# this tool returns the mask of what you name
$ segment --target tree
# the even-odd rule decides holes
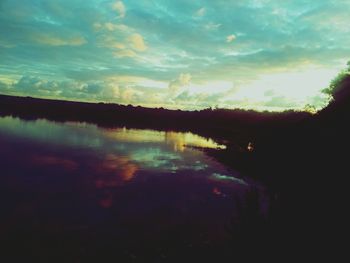
[[[316,107],[310,104],[306,104],[304,107],[304,111],[308,112],[312,114],[316,114],[317,112],[317,111]]]
[[[333,96],[341,86],[341,85],[348,76],[349,78],[350,72],[350,61],[346,63],[348,67],[340,72],[330,83],[329,87],[326,88],[322,90],[322,92],[328,95]]]

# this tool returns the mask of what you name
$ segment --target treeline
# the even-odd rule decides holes
[[[310,113],[302,112],[287,111],[282,113],[270,112],[258,112],[249,110],[206,109],[198,111],[193,111],[171,110],[160,108],[150,108],[119,105],[117,104],[93,103],[76,102],[57,100],[40,99],[28,97],[19,97],[0,95],[0,114],[16,116],[25,119],[29,119],[44,118],[57,121],[76,121],[93,123],[104,127],[123,126],[134,128],[143,128],[163,130],[186,131],[192,131],[206,136],[210,136],[220,140],[230,141],[232,139],[247,140],[247,137],[255,136],[259,132],[287,126],[306,118],[310,117]],[[244,136],[241,135],[244,130]]]

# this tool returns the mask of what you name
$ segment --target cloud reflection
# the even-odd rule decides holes
[[[97,162],[99,163],[94,164],[94,169],[99,176],[96,182],[96,188],[114,187],[118,186],[125,182],[129,181],[133,179],[138,169],[137,165],[131,162],[131,160],[125,156],[118,156],[114,154],[107,154],[102,162]]]
[[[101,191],[101,194],[98,198],[98,204],[103,208],[108,208],[112,207],[114,200],[115,188],[122,186],[125,183],[132,180],[139,169],[137,165],[132,162],[128,157],[124,156],[119,156],[115,154],[107,154],[101,162],[97,162],[93,165],[96,173],[95,186],[97,190]]]
[[[245,182],[233,177],[236,172],[227,169],[197,149],[183,145],[205,146],[210,140],[186,133],[117,129],[107,130],[94,125],[71,123],[60,123],[43,120],[35,121],[25,121],[9,117],[0,119],[0,163],[2,169],[0,173],[1,186],[5,189],[4,209],[9,218],[19,219],[19,222],[36,222],[41,228],[45,224],[56,231],[57,223],[62,224],[63,233],[72,233],[75,228],[79,234],[82,226],[87,231],[99,229],[106,233],[118,234],[118,238],[129,241],[134,230],[144,226],[147,233],[153,234],[156,230],[167,235],[167,230],[185,223],[189,228],[198,227],[198,233],[202,233],[202,226],[206,226],[214,232],[213,236],[224,227],[228,217],[235,212],[239,213],[236,203],[245,201],[245,195],[255,185],[250,181]],[[31,207],[26,211],[22,210],[18,213],[11,207]]]
[[[75,170],[79,167],[78,163],[72,160],[67,159],[55,156],[37,155],[33,155],[31,158],[32,163],[39,165],[46,166],[53,166],[62,167],[66,170]]]

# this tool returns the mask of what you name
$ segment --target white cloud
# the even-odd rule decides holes
[[[229,35],[226,37],[226,42],[229,43],[233,42],[236,38],[237,37],[233,34]]]
[[[117,11],[120,17],[123,18],[125,17],[126,12],[126,8],[123,2],[122,1],[118,1],[114,3],[113,2],[112,9],[116,11]]]
[[[144,51],[148,48],[147,47],[142,36],[139,34],[132,34],[128,39],[132,48],[140,52]]]
[[[99,46],[109,48],[112,52],[114,56],[119,58],[123,57],[127,57],[131,58],[136,57],[139,52],[144,52],[148,48],[143,38],[140,34],[135,33],[130,35],[131,34],[123,32],[126,34],[117,35],[106,33],[100,34],[97,39]],[[114,28],[114,24],[108,24],[108,28],[113,29]]]
[[[215,30],[221,27],[223,25],[218,23],[216,24],[212,22],[210,22],[203,27],[207,30]]]

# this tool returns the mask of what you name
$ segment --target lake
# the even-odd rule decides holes
[[[250,206],[257,211],[250,216],[267,216],[269,201],[263,186],[222,165],[204,153],[207,148],[222,150],[226,146],[218,144],[213,140],[190,133],[119,128],[102,128],[92,124],[68,122],[62,123],[39,119],[27,121],[11,117],[0,117],[0,195],[1,201],[0,234],[11,247],[27,248],[32,253],[39,251],[46,257],[59,254],[65,256],[61,260],[72,261],[105,253],[119,253],[123,258],[131,260],[146,254],[156,254],[160,257],[167,257],[172,254],[175,247],[185,248],[215,246],[226,243],[231,237],[229,229],[240,222],[242,213]],[[251,201],[252,192],[256,200]]]

